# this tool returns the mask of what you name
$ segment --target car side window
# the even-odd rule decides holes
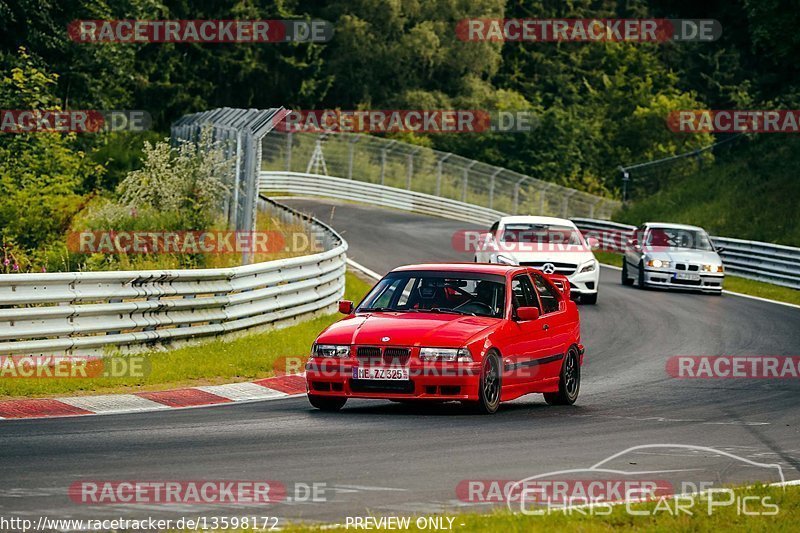
[[[516,309],[519,307],[534,307],[539,308],[539,303],[529,277],[526,275],[522,274],[513,278],[511,286],[512,290],[512,300],[513,308]]]
[[[559,310],[559,297],[555,290],[538,274],[533,275],[535,285],[541,299],[543,309],[541,314],[545,314],[555,312]]]

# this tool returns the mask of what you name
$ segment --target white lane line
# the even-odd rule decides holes
[[[368,276],[376,280],[380,280],[383,276],[380,275],[374,271],[356,262],[349,258],[347,258],[346,261],[348,265],[362,272]]]
[[[142,411],[149,411],[161,409],[169,409],[169,407],[154,401],[131,394],[120,394],[116,395],[106,395],[86,396],[55,398],[60,402],[98,414],[131,412]]]
[[[800,305],[784,302],[769,299],[750,295],[735,292],[726,290],[721,291],[726,294],[740,297],[759,301],[776,304],[784,306],[793,308],[800,309]]]
[[[240,401],[255,400],[287,396],[282,392],[250,382],[243,382],[241,383],[236,383],[206,386],[198,386],[193,388],[234,401]]]
[[[404,492],[409,489],[390,487],[370,486],[358,485],[354,485],[338,484],[334,485],[334,489],[342,488],[351,491],[400,491]]]
[[[731,291],[727,290],[722,290],[723,294],[731,295],[763,302],[775,304],[793,308],[800,309],[800,305],[779,301],[750,295]],[[602,262],[600,266],[618,271],[622,271],[622,268],[616,266],[604,264]]]

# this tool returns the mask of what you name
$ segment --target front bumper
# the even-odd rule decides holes
[[[701,272],[697,273],[700,279],[698,281],[690,280],[679,280],[674,276],[680,271],[668,269],[645,269],[644,277],[647,284],[653,287],[661,287],[670,289],[693,290],[700,290],[706,292],[721,292],[723,287],[724,273],[713,273]]]
[[[596,266],[594,271],[574,274],[568,277],[570,284],[570,294],[575,295],[594,294],[598,292],[599,278],[599,265]]]
[[[477,400],[481,369],[481,362],[463,363],[422,362],[413,360],[406,366],[409,370],[409,380],[361,380],[353,378],[353,369],[361,366],[358,361],[329,359],[317,360],[312,359],[306,365],[306,377],[307,393],[322,396],[373,399],[390,399]]]

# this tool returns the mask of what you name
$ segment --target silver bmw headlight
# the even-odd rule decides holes
[[[668,261],[664,261],[657,259],[652,259],[647,261],[647,265],[654,268],[669,268],[670,266],[670,262]]]

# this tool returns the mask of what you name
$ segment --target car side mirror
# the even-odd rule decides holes
[[[600,246],[600,241],[595,237],[588,237],[586,241],[588,246],[592,249],[596,249]]]
[[[348,300],[342,300],[338,302],[338,311],[343,314],[348,315],[352,314],[354,306],[353,302]]]
[[[540,315],[538,307],[519,307],[516,311],[516,315],[519,320],[524,321],[530,321],[537,320]]]
[[[726,249],[727,248],[720,246],[715,247],[715,249],[716,253],[721,253],[725,251]]]

